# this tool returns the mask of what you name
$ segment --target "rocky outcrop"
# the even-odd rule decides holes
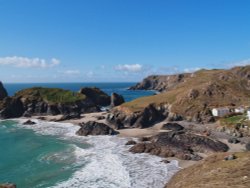
[[[97,105],[102,106],[106,106],[110,105],[111,99],[110,101],[110,96],[109,96],[104,92],[98,88],[94,87],[93,88],[85,87],[86,88],[81,88],[79,92],[80,93],[86,96],[91,100]]]
[[[24,111],[24,106],[20,98],[14,98],[8,97],[1,101],[0,104],[0,118],[5,119],[10,118],[14,118],[21,117],[23,114],[25,110]]]
[[[1,81],[0,82],[0,100],[2,100],[8,96],[7,92],[3,85]]]
[[[167,123],[163,125],[161,129],[164,130],[179,131],[184,129],[184,127],[177,123]]]
[[[156,90],[161,92],[163,91],[167,91],[174,88],[175,87],[179,84],[183,82],[192,75],[188,73],[185,74],[167,75],[156,75],[148,76],[147,78],[143,79],[143,81],[130,88],[130,90]]]
[[[100,110],[99,105],[105,104],[109,104],[110,100],[106,101],[108,96],[98,89],[88,89],[84,90],[90,97],[79,93],[75,93],[71,91],[67,90],[52,88],[29,88],[18,92],[12,97],[5,97],[4,100],[0,101],[0,118],[15,118],[23,116],[27,117],[31,117],[33,115],[41,116],[44,115],[57,115],[62,114],[64,120],[74,118],[80,117],[80,114],[84,113],[99,112]],[[87,91],[92,91],[88,93]],[[96,93],[93,92],[96,91]]]
[[[149,106],[145,108],[142,112],[136,113],[136,112],[128,114],[124,112],[119,108],[114,110],[108,115],[106,120],[111,124],[113,125],[115,129],[120,129],[125,127],[140,128],[146,128],[151,126],[158,122],[159,122],[165,119],[169,115],[168,110],[169,109],[165,106],[156,108],[154,105],[149,105]]]
[[[112,93],[111,96],[111,105],[109,106],[113,107],[118,106],[124,103],[125,101],[122,95],[116,94],[118,93]]]
[[[96,135],[114,135],[118,134],[118,132],[111,128],[107,125],[106,124],[92,121],[88,121],[90,122],[80,124],[81,128],[76,132],[76,134],[81,136]]]
[[[30,120],[28,120],[24,122],[23,125],[32,125],[36,124],[36,123]]]
[[[164,132],[150,138],[150,142],[144,143],[139,143],[134,146],[130,148],[130,151],[134,153],[148,153],[164,157],[176,157],[185,160],[199,160],[203,158],[196,153],[211,152],[224,152],[229,149],[227,145],[219,141],[211,139],[207,137],[194,134],[189,132],[183,131],[171,131],[169,132]]]

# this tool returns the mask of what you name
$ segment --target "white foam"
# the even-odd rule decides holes
[[[158,188],[163,187],[173,174],[177,172],[179,168],[177,161],[172,161],[168,164],[161,162],[162,158],[146,154],[133,154],[128,152],[129,146],[124,146],[128,139],[115,136],[93,136],[83,137],[75,135],[75,133],[79,128],[79,127],[69,123],[46,122],[38,120],[31,120],[36,122],[38,124],[32,125],[24,125],[20,124],[18,125],[24,128],[33,129],[36,133],[46,135],[55,135],[68,140],[74,140],[74,142],[87,143],[93,146],[85,149],[75,146],[74,152],[76,160],[81,163],[84,161],[86,165],[74,173],[71,178],[66,181],[57,183],[53,188],[69,188],[67,187],[76,188]],[[21,123],[25,121],[21,119]]]

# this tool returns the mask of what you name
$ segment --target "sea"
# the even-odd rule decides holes
[[[135,138],[122,138],[118,136],[92,136],[82,137],[74,134],[80,128],[70,123],[47,122],[35,119],[36,125],[23,125],[24,119],[12,119],[8,120],[0,120],[0,183],[11,182],[16,184],[18,188],[122,188],[162,188],[179,169],[178,163],[175,159],[168,163],[162,162],[163,158],[147,154],[135,154],[128,152],[130,146],[124,145],[127,141]],[[113,92],[123,95],[126,101],[130,101],[139,97],[153,95],[155,91],[131,91],[127,89],[136,83],[50,83],[30,83],[28,84],[4,84],[10,96],[19,90],[31,87],[53,87],[67,89],[74,91],[78,91],[81,87],[97,87],[109,94]]]

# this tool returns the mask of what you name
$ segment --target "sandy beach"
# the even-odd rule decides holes
[[[122,137],[124,137],[132,139],[137,139],[143,137],[147,137],[156,135],[160,132],[164,132],[166,130],[161,130],[161,127],[168,121],[163,121],[159,123],[158,123],[151,127],[142,129],[136,128],[129,128],[125,129],[117,130],[120,134],[117,136]],[[106,117],[108,113],[106,112],[98,112],[96,113],[82,114],[80,119],[73,119],[61,121],[59,122],[64,123],[71,123],[77,126],[81,123],[90,121],[94,121],[103,123],[108,124],[108,122],[104,119],[99,119],[99,117]],[[223,134],[224,135],[219,135],[220,138],[216,138],[219,140],[224,143],[228,145],[230,149],[229,150],[228,152],[240,152],[244,150],[244,145],[242,144],[234,144],[228,143],[227,139],[226,138],[227,136]],[[203,125],[187,122],[181,122],[181,123],[185,128],[190,129],[190,124],[192,124],[192,130],[199,132],[206,130],[211,126],[213,128],[219,125],[215,124],[207,125],[201,124]],[[179,163],[180,168],[186,168],[192,165],[197,163],[197,161],[185,160],[181,160],[177,158],[173,157],[169,158],[165,158],[168,160],[177,160]],[[45,121],[56,121],[60,120],[61,117],[62,119],[62,115],[59,115],[55,116],[32,116],[31,119],[42,119]],[[205,158],[212,154],[203,153],[199,154],[204,158]],[[217,134],[216,137],[218,137],[218,136]]]

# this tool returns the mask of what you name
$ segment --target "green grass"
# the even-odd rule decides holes
[[[223,118],[220,120],[222,124],[230,126],[230,125],[234,125],[238,123],[242,123],[246,121],[246,115],[244,114],[242,115],[237,115],[230,117]]]
[[[72,103],[78,101],[83,100],[87,97],[85,95],[78,93],[73,92],[69,90],[65,90],[56,88],[48,88],[34,87],[36,88],[31,88],[23,90],[18,92],[15,96],[20,96],[23,98],[28,98],[32,100],[37,100],[41,99],[51,104],[56,103],[61,103],[63,104],[68,103]]]

